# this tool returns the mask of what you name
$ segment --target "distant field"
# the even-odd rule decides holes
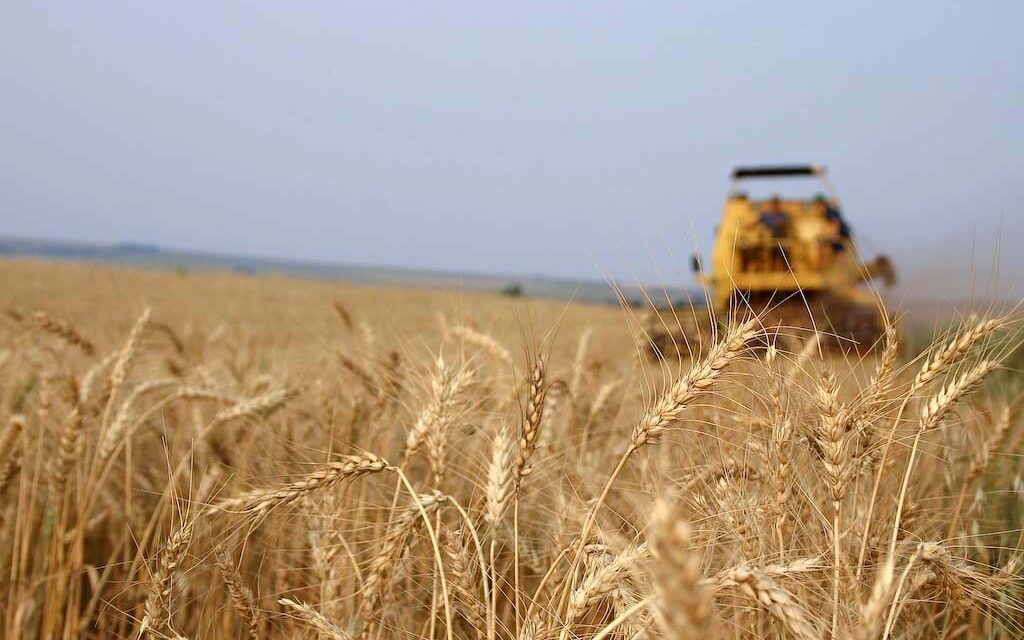
[[[592,328],[601,344],[629,344],[625,313],[614,307],[541,299],[509,298],[498,294],[469,290],[365,285],[273,275],[250,275],[221,272],[178,273],[173,271],[32,260],[0,260],[0,306],[42,310],[73,320],[83,332],[113,347],[144,307],[151,306],[154,317],[174,327],[192,326],[197,331],[244,329],[254,339],[289,349],[284,352],[299,363],[339,339],[339,320],[333,305],[336,301],[352,309],[384,341],[420,341],[423,349],[440,333],[439,313],[453,319],[470,318],[482,328],[516,345],[533,332],[550,331],[558,325],[565,335],[576,336],[584,325]],[[574,348],[572,338],[558,341],[565,350]]]
[[[412,288],[443,289],[496,293],[514,288],[531,297],[617,305],[620,297],[609,283],[599,278],[589,279],[550,278],[537,275],[511,275],[446,272],[299,260],[292,260],[179,250],[144,244],[92,244],[4,237],[0,236],[0,258],[17,259],[39,259],[127,267],[158,269],[182,273],[232,273],[245,275],[286,276],[311,280],[338,281],[356,284]],[[657,287],[658,295],[682,300],[692,293],[686,281]],[[625,298],[632,301],[643,301],[644,294],[641,288],[632,282],[615,284]]]
[[[269,275],[181,272],[18,259],[0,261],[0,594],[2,638],[205,638],[591,640],[728,638],[1019,638],[1024,630],[1020,387],[1020,318],[984,311],[956,323],[921,353],[895,331],[863,359],[819,352],[811,335],[794,336],[792,352],[781,351],[755,321],[732,325],[689,362],[647,360],[634,309],[449,289],[382,287]]]

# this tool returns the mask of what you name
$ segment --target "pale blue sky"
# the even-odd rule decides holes
[[[1023,211],[1024,2],[999,2],[431,3],[335,2],[7,2],[0,9],[0,234],[96,241],[146,241],[174,247],[405,267],[651,280],[680,278],[672,264],[709,243],[733,164],[813,161],[829,166],[855,230],[869,251],[889,252],[911,277],[949,266],[948,251],[964,256],[976,236],[986,265],[993,230],[1001,228],[1012,248],[1021,245]],[[1024,263],[1014,252],[1003,252],[1010,273]]]

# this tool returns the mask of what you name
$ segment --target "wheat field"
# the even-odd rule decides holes
[[[1020,477],[1020,316],[997,308],[960,316],[920,351],[910,351],[896,324],[866,356],[820,352],[816,336],[769,326],[742,314],[694,347],[694,357],[660,362],[647,360],[643,334],[631,310],[474,293],[376,288],[266,276],[191,274],[6,260],[0,267],[0,620],[4,638],[578,639],[817,638],[1016,638],[1024,635],[1021,565],[1024,483]]]

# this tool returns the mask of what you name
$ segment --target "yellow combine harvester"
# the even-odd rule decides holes
[[[826,347],[863,350],[874,344],[884,331],[885,319],[876,296],[863,285],[877,278],[890,287],[895,281],[895,272],[888,258],[882,255],[869,262],[860,262],[849,228],[840,211],[838,200],[822,167],[812,165],[739,167],[732,173],[733,185],[717,229],[708,272],[697,255],[692,259],[697,282],[707,287],[711,312],[651,312],[647,325],[652,355],[686,355],[708,338],[710,318],[723,322],[730,316],[750,310],[761,313],[765,327],[781,326],[785,335],[793,335],[792,329],[818,330]],[[750,199],[740,187],[747,180],[801,177],[817,178],[825,192],[809,199]]]

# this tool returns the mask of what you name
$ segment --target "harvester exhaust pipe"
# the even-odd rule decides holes
[[[881,279],[885,287],[891,287],[895,285],[897,281],[896,271],[890,259],[885,255],[880,255],[869,262],[863,264],[862,277],[865,282],[877,279]]]

